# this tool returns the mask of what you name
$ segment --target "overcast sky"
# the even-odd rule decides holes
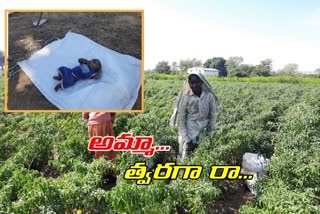
[[[1,28],[4,30],[3,9],[34,9],[38,8],[71,9],[145,9],[145,69],[153,69],[157,62],[164,60],[171,62],[189,58],[196,58],[204,61],[209,58],[222,56],[227,59],[231,56],[241,56],[245,59],[244,63],[257,64],[262,60],[269,58],[273,60],[273,68],[277,70],[289,63],[298,63],[300,71],[313,71],[320,66],[320,1],[316,0],[304,1],[284,0],[280,1],[276,0],[261,1],[257,0],[204,0],[200,1],[192,0],[161,0],[156,1],[148,0],[97,0],[83,1],[68,1],[60,0],[50,1],[26,0],[6,1],[1,0],[1,15],[0,13]],[[4,34],[1,33],[0,50],[4,48]]]

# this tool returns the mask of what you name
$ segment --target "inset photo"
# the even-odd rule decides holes
[[[106,111],[133,112],[143,112],[143,31],[143,10],[90,11],[77,11],[67,10],[55,11],[49,10],[25,11],[6,11],[6,42],[7,46],[4,53],[5,63],[5,112],[12,112],[30,111],[41,112]]]

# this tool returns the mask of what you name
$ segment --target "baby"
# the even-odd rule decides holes
[[[54,87],[55,91],[57,91],[62,88],[63,89],[64,89],[73,85],[79,80],[82,79],[100,79],[101,75],[101,64],[99,60],[97,59],[89,60],[82,58],[81,58],[77,61],[81,64],[71,69],[63,66],[58,68],[58,76],[53,77],[55,80],[62,81]]]

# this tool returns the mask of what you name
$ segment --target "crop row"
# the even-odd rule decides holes
[[[217,81],[238,82],[259,82],[270,83],[274,82],[281,83],[304,83],[319,84],[320,82],[320,78],[309,78],[290,76],[270,76],[268,77],[238,77],[208,77],[208,80],[213,81]],[[182,80],[186,79],[186,74],[179,74],[173,75],[157,73],[149,73],[145,75],[145,76],[150,79],[165,80]]]

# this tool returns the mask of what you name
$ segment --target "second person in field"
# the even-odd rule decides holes
[[[183,159],[187,157],[203,141],[204,137],[214,130],[216,127],[216,122],[218,107],[218,100],[213,91],[209,83],[200,72],[193,72],[188,74],[188,79],[184,86],[182,91],[179,95],[176,103],[174,113],[171,119],[171,124],[178,126],[179,130],[179,156]]]

